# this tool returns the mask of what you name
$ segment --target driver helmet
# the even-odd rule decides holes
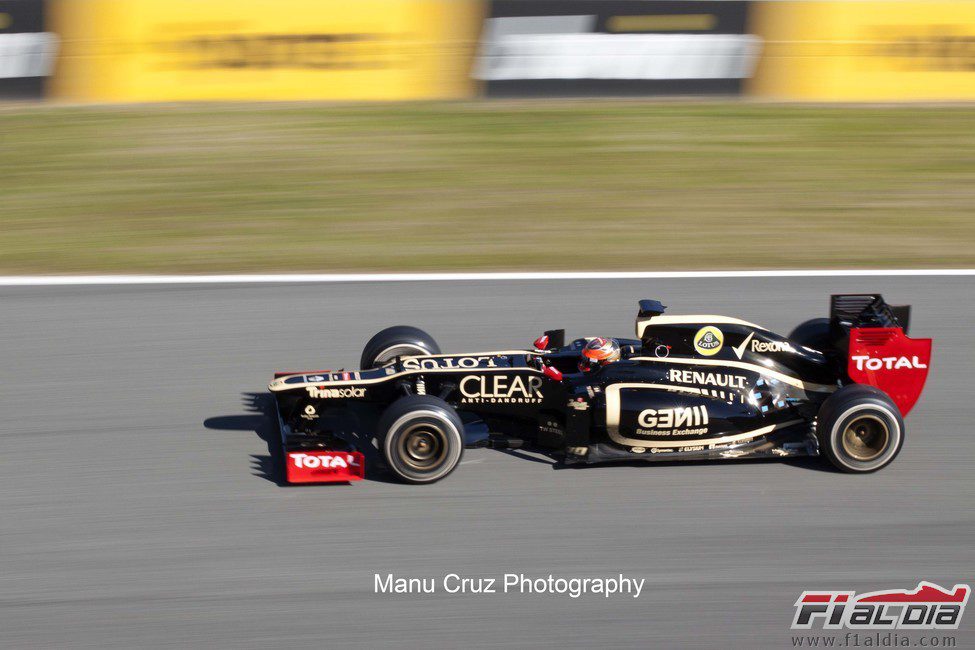
[[[621,349],[616,339],[597,337],[588,341],[582,352],[582,357],[579,362],[579,367],[581,371],[586,372],[590,371],[600,366],[618,361],[621,357]]]

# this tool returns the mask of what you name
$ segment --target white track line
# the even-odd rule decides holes
[[[915,276],[975,276],[975,269],[917,269],[849,270],[806,270],[679,271],[675,272],[511,272],[451,273],[299,274],[163,275],[0,276],[0,286],[136,285],[167,284],[217,284],[402,282],[555,280],[741,278],[788,277],[892,277]]]

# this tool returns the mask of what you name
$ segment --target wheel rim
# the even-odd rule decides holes
[[[419,423],[410,427],[400,436],[399,447],[400,457],[411,469],[428,472],[440,466],[447,457],[448,447],[447,435],[443,430],[429,423]]]
[[[842,437],[843,450],[851,457],[859,461],[868,461],[873,460],[882,455],[887,448],[890,438],[890,432],[887,423],[877,416],[871,415],[863,415],[851,420],[845,428]]]

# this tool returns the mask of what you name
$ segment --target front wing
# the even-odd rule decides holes
[[[365,457],[361,452],[318,448],[305,449],[293,443],[294,432],[283,420],[275,399],[275,406],[282,442],[286,481],[291,484],[310,483],[347,483],[365,479]],[[298,437],[305,439],[304,435]]]

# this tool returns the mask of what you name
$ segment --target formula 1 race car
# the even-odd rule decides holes
[[[459,465],[465,447],[516,448],[523,445],[546,452],[564,464],[643,460],[651,461],[823,456],[841,472],[864,473],[878,470],[894,460],[905,440],[904,419],[921,394],[930,363],[931,339],[908,339],[909,306],[889,306],[880,295],[832,295],[830,317],[803,322],[787,338],[740,319],[711,315],[664,315],[665,307],[655,300],[640,300],[635,339],[615,339],[619,360],[589,368],[580,363],[588,338],[564,343],[564,330],[550,330],[534,342],[533,349],[444,354],[427,332],[408,326],[391,327],[376,334],[364,347],[360,370],[276,373],[269,387],[277,406],[289,483],[350,481],[363,478],[368,453],[406,483],[431,483],[446,477]]]

